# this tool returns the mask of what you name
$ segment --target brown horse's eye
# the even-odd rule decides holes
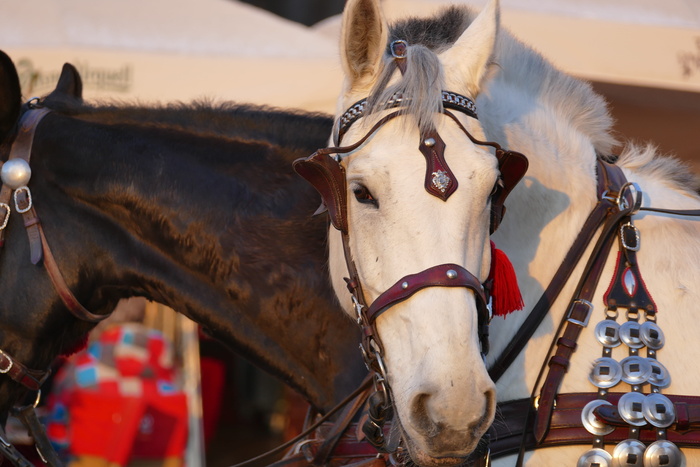
[[[362,185],[358,185],[353,188],[353,192],[355,197],[358,202],[365,204],[371,204],[375,206],[379,206],[377,201],[366,187]]]
[[[497,193],[499,193],[504,186],[503,179],[499,176],[491,191],[490,197],[494,197]]]

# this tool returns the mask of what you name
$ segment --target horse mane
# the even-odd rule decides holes
[[[110,124],[133,124],[174,130],[205,137],[246,138],[294,149],[300,148],[308,149],[310,142],[322,147],[332,127],[332,116],[325,114],[294,109],[282,109],[269,106],[237,103],[228,101],[198,100],[192,102],[150,103],[146,105],[138,102],[104,101],[89,102],[63,95],[49,95],[45,100],[45,105],[55,111],[81,119]]]
[[[502,84],[517,90],[548,109],[571,126],[573,130],[588,137],[598,155],[610,155],[619,143],[613,133],[614,120],[610,114],[606,100],[585,81],[574,77],[558,69],[538,52],[515,37],[508,31],[501,28],[491,66],[491,86]],[[398,92],[408,96],[419,95],[425,98],[412,100],[401,112],[414,115],[421,131],[433,128],[436,113],[443,111],[439,93],[444,82],[437,54],[453,45],[477,15],[468,6],[449,6],[430,18],[408,18],[398,21],[389,28],[389,43],[401,39],[409,42],[406,74],[392,86],[387,85],[397,67],[388,48],[379,78],[368,100],[371,112],[381,109],[381,105]],[[619,157],[609,156],[621,166],[668,179],[680,188],[697,194],[700,189],[700,178],[692,172],[684,162],[672,157],[660,155],[651,144],[644,148],[629,142]],[[489,82],[484,92],[488,93]]]

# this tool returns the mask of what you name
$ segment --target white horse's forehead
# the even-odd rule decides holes
[[[395,189],[414,189],[412,182],[419,180],[422,188],[427,168],[426,160],[419,148],[421,142],[418,130],[410,117],[399,117],[389,122],[373,135],[367,143],[350,156],[347,162],[348,181],[352,182],[356,180],[370,182],[374,179],[385,177],[395,182]],[[497,165],[496,158],[488,148],[471,142],[467,135],[453,122],[446,117],[438,117],[437,126],[438,133],[446,145],[444,155],[446,162],[455,174],[458,183],[467,187],[493,184],[496,175]],[[366,129],[359,125],[357,130],[347,133],[347,141],[358,140]]]

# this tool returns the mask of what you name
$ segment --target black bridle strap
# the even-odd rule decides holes
[[[270,464],[266,463],[262,464],[261,462],[268,459],[301,442],[335,414],[352,403],[358,404],[358,401],[365,401],[369,395],[369,391],[372,387],[372,378],[369,374],[357,389],[356,389],[339,403],[301,433],[294,438],[275,448],[255,457],[240,463],[234,465],[231,467],[248,467],[254,465],[266,466],[270,467],[288,464],[290,460],[283,460]],[[359,403],[360,407],[363,404]]]
[[[63,465],[58,455],[52,446],[49,440],[45,429],[38,417],[34,405],[28,405],[23,407],[13,409],[13,415],[20,420],[29,432],[34,440],[37,451],[45,462],[49,465],[58,467]]]

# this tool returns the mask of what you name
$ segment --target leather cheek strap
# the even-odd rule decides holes
[[[366,314],[369,323],[374,323],[378,316],[392,306],[409,298],[420,290],[429,287],[462,287],[472,290],[475,295],[480,324],[484,318],[488,322],[487,302],[484,290],[478,279],[463,267],[453,263],[449,263],[432,267],[416,274],[405,276],[377,298],[371,305]]]

